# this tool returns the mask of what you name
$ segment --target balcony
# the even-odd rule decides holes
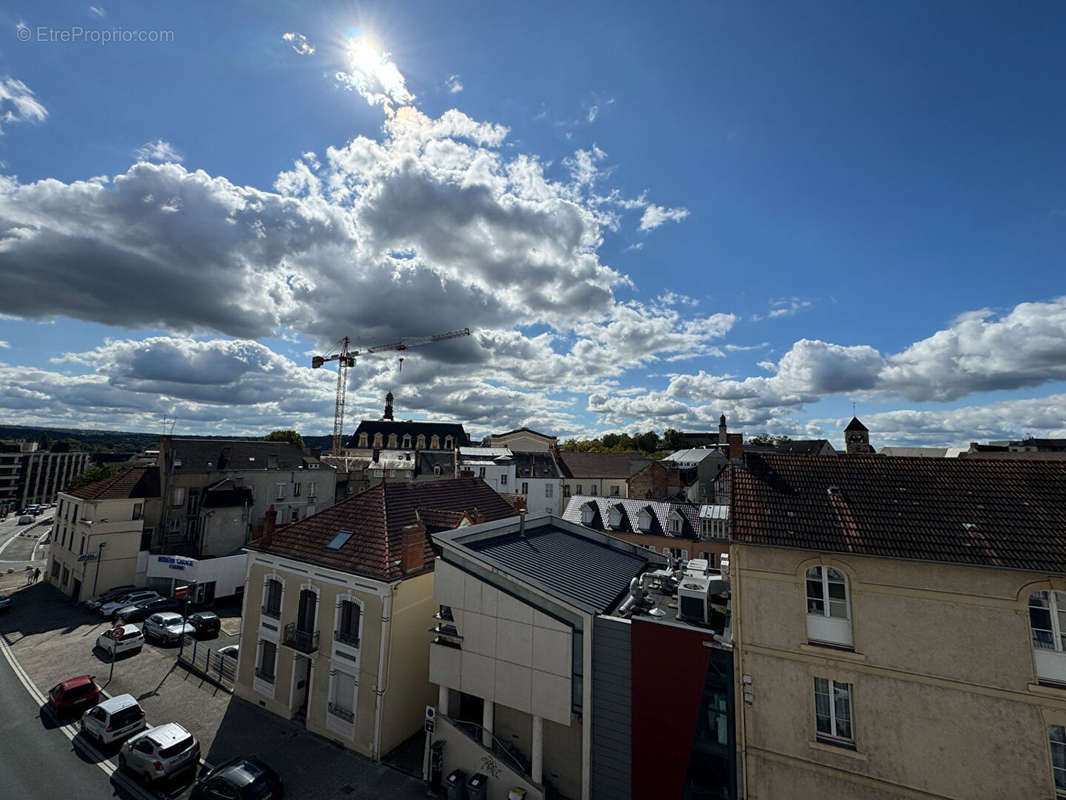
[[[297,628],[297,623],[293,622],[286,625],[284,631],[284,644],[289,647],[308,654],[316,652],[319,646],[319,631],[312,632],[301,630]]]
[[[261,616],[271,618],[276,620],[280,620],[280,608],[274,608],[267,605],[261,606]]]
[[[357,633],[343,630],[334,630],[334,640],[341,643],[355,647],[359,647],[360,641]]]

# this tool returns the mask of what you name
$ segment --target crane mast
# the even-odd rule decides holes
[[[344,337],[338,344],[338,352],[325,356],[313,356],[311,366],[316,369],[331,361],[338,360],[338,370],[335,409],[331,454],[337,456],[342,454],[343,423],[347,384],[347,370],[354,365],[356,356],[388,351],[405,351],[411,347],[438,342],[470,335],[470,328],[465,328],[425,337],[405,338],[391,343],[373,346],[360,350],[351,349],[349,336]]]

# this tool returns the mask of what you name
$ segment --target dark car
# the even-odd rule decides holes
[[[191,800],[230,800],[236,798],[243,800],[281,800],[284,795],[283,783],[275,771],[254,756],[235,759],[211,770],[196,781],[190,796]]]
[[[159,612],[178,610],[182,605],[182,601],[175,598],[161,597],[139,602],[119,609],[115,615],[117,619],[128,622],[144,621],[148,616]]]
[[[98,610],[103,604],[119,598],[121,596],[137,589],[137,587],[130,585],[126,585],[111,588],[107,591],[92,597],[84,603],[92,610]]]
[[[65,680],[53,687],[48,694],[50,707],[56,716],[79,715],[86,709],[96,705],[100,700],[101,688],[95,683],[94,676],[84,675]]]
[[[220,630],[220,622],[219,618],[215,612],[207,611],[200,611],[187,616],[187,622],[193,626],[197,637],[202,638],[218,634]]]

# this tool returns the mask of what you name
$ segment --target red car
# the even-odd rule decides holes
[[[49,691],[49,704],[56,715],[80,714],[88,708],[96,705],[100,700],[101,689],[96,683],[93,676],[85,675],[68,679],[58,684]]]

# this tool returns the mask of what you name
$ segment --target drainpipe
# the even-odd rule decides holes
[[[394,587],[390,585],[383,599],[382,622],[382,629],[379,650],[379,659],[376,695],[375,730],[372,752],[374,761],[381,761],[381,730],[383,707],[383,698],[387,689],[385,677],[386,673],[386,648],[390,649],[389,660],[391,664],[391,618],[392,592]]]

